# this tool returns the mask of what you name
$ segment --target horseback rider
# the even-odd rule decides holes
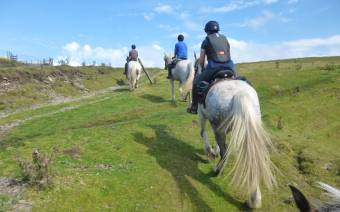
[[[173,59],[172,63],[168,65],[168,74],[167,79],[171,79],[172,77],[171,73],[171,69],[175,67],[177,63],[181,60],[187,60],[187,46],[184,42],[184,36],[181,34],[179,34],[177,38],[178,40],[178,41],[175,46],[174,53],[174,57],[171,59]]]
[[[200,75],[198,75],[193,84],[192,93],[193,97],[191,107],[187,109],[187,112],[193,114],[197,114],[198,102],[197,86],[200,82],[204,81],[209,82],[213,80],[213,76],[219,71],[224,70],[228,70],[232,71],[234,75],[236,75],[234,63],[231,59],[230,54],[230,46],[228,41],[226,37],[218,32],[220,30],[218,22],[214,21],[210,21],[206,24],[204,29],[207,35],[204,41],[202,42],[201,47],[199,62],[202,68],[204,67],[205,57],[207,57],[208,63],[207,67],[202,72]]]
[[[129,55],[126,60],[125,67],[124,75],[127,75],[128,63],[131,61],[138,61],[138,51],[136,49],[136,45],[134,44],[131,45],[131,50],[129,51]]]

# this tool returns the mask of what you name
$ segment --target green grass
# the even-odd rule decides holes
[[[54,101],[57,99],[74,97],[83,95],[87,92],[91,92],[106,88],[121,83],[121,76],[123,72],[121,68],[99,67],[90,67],[48,66],[26,65],[18,63],[10,62],[1,58],[0,63],[0,84],[4,77],[10,80],[10,86],[2,90],[0,85],[0,112],[6,113],[18,110],[50,101]],[[82,90],[79,85],[83,86],[86,90]],[[53,78],[51,82],[48,77]]]
[[[157,83],[152,86],[146,83],[133,92],[123,89],[74,102],[50,106],[28,111],[20,112],[0,120],[0,125],[30,117],[34,118],[14,128],[2,137],[0,143],[0,176],[21,177],[17,159],[29,159],[33,148],[38,148],[43,152],[52,152],[53,147],[59,150],[53,164],[54,182],[53,187],[42,191],[35,188],[26,188],[25,199],[33,201],[33,211],[100,211],[104,210],[127,211],[238,211],[245,210],[243,203],[245,199],[241,191],[228,185],[228,178],[210,176],[214,162],[209,162],[203,154],[203,145],[199,135],[199,129],[196,116],[188,115],[185,111],[186,103],[180,102],[172,104],[170,100],[169,83],[165,79],[166,73],[154,69],[152,74],[157,75]],[[263,120],[278,151],[272,154],[272,159],[279,170],[277,174],[278,186],[273,191],[263,190],[263,211],[295,211],[294,205],[282,203],[291,196],[287,184],[292,182],[297,184],[309,197],[319,198],[322,192],[314,185],[318,180],[340,187],[339,124],[340,57],[332,58],[314,58],[280,61],[277,69],[274,62],[267,62],[240,64],[238,70],[252,81],[260,97]],[[83,79],[84,84],[95,89],[100,87],[99,83],[91,81],[106,76],[98,75],[92,78]],[[74,154],[67,154],[62,151],[76,146],[80,150]],[[115,83],[120,83],[121,72],[115,72]],[[332,169],[327,171],[323,168],[326,163],[332,163]],[[277,129],[277,123],[281,116],[282,129]],[[9,202],[8,197],[1,197],[1,202]],[[335,66],[329,70],[324,69],[327,64]],[[75,108],[63,111],[62,108],[74,106]],[[212,144],[214,139],[210,130],[209,134]],[[296,64],[303,64],[296,70]],[[104,86],[113,86],[108,82]]]

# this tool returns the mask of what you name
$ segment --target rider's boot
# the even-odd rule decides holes
[[[172,78],[171,73],[171,67],[168,67],[168,76],[165,78],[170,79]]]
[[[126,76],[127,76],[127,72],[128,64],[127,62],[125,65],[124,73],[122,73]]]
[[[192,94],[192,103],[190,107],[188,109],[187,107],[187,112],[191,114],[197,114],[198,106],[198,101],[197,90],[195,82],[193,85]]]

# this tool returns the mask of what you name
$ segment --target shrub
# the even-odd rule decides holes
[[[27,182],[31,185],[37,186],[41,188],[47,187],[47,186],[51,185],[52,181],[51,168],[52,160],[52,156],[47,156],[49,155],[40,153],[38,149],[34,149],[32,153],[32,161],[28,161],[22,160],[19,163],[21,169],[22,179],[22,180]]]
[[[295,70],[297,70],[297,71],[302,69],[302,64],[298,64],[295,66]]]
[[[326,64],[324,68],[323,69],[328,71],[332,71],[335,70],[335,65],[333,64]]]

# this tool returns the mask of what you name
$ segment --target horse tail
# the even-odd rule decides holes
[[[137,77],[137,67],[135,63],[133,63],[130,61],[128,65],[128,77],[131,91],[132,90],[134,89],[134,84]]]
[[[190,61],[187,65],[187,70],[189,70],[188,74],[186,79],[181,86],[180,91],[180,92],[185,94],[186,93],[190,91],[191,91],[192,87],[192,85],[194,78],[194,68],[192,62]]]
[[[230,173],[233,173],[231,184],[243,189],[250,193],[256,190],[258,186],[262,183],[270,189],[276,184],[276,180],[272,171],[274,167],[270,159],[269,152],[267,147],[273,147],[269,137],[263,128],[260,114],[254,105],[250,96],[244,92],[240,92],[233,96],[231,113],[229,117],[226,117],[225,124],[228,119],[229,123],[226,128],[231,130],[231,137],[229,146],[227,152],[223,158],[222,166],[224,166],[231,153],[235,153],[236,154],[235,158],[236,162]]]
[[[321,188],[327,192],[327,196],[331,197],[332,199],[333,200],[340,203],[340,190],[339,190],[336,188],[322,182],[318,182],[320,188]]]

